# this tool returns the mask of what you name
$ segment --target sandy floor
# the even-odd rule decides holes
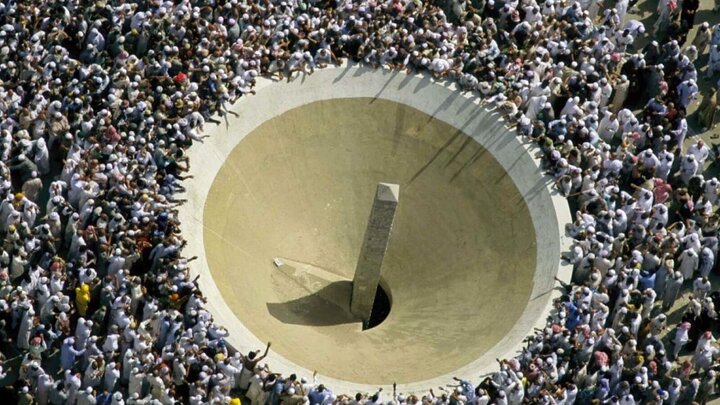
[[[297,364],[331,377],[366,384],[419,381],[450,372],[476,359],[505,335],[519,317],[530,295],[535,264],[535,234],[526,205],[512,182],[492,156],[463,133],[408,106],[377,99],[344,99],[307,104],[266,122],[249,135],[235,148],[215,179],[205,206],[205,247],[210,269],[223,297],[241,321],[261,340],[272,341],[274,350]],[[401,184],[401,200],[382,276],[394,304],[386,322],[366,332],[347,312],[350,286],[376,184],[379,180]],[[286,264],[278,268],[271,263],[274,257],[282,257]]]

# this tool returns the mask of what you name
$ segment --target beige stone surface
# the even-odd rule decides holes
[[[184,234],[188,240],[186,254],[200,257],[190,270],[200,276],[199,283],[208,300],[207,306],[217,321],[230,330],[229,344],[244,352],[262,347],[267,336],[257,336],[232,309],[233,301],[220,291],[239,281],[232,270],[258,253],[250,246],[225,242],[225,249],[232,251],[225,260],[227,275],[217,279],[210,271],[210,255],[203,242],[212,236],[221,241],[222,236],[206,222],[205,206],[215,177],[219,182],[242,183],[250,189],[263,173],[257,166],[268,169],[283,163],[294,151],[277,142],[272,158],[252,161],[255,170],[218,175],[233,150],[263,124],[287,112],[311,103],[350,98],[363,98],[404,104],[450,126],[453,136],[448,144],[437,145],[431,160],[414,183],[416,188],[432,164],[448,159],[440,150],[455,142],[462,143],[455,151],[462,150],[452,159],[462,159],[461,170],[477,170],[475,163],[484,155],[492,155],[504,171],[503,179],[510,179],[519,192],[519,201],[503,201],[504,205],[525,205],[528,209],[536,239],[535,264],[525,308],[512,308],[522,313],[515,322],[507,316],[507,333],[471,362],[447,372],[437,367],[450,357],[482,343],[488,331],[476,336],[471,346],[458,342],[448,345],[440,355],[423,359],[422,363],[404,366],[434,370],[426,374],[432,377],[401,383],[393,375],[380,382],[388,391],[394,381],[398,381],[398,392],[423,394],[428,388],[452,382],[452,375],[475,380],[498,369],[494,358],[505,358],[517,354],[525,337],[536,327],[542,327],[553,297],[559,296],[553,276],[569,281],[570,268],[559,262],[560,251],[567,250],[570,241],[562,232],[563,227],[570,219],[566,201],[549,188],[550,182],[538,168],[537,148],[505,128],[502,119],[495,113],[480,106],[476,97],[459,92],[453,83],[434,80],[428,76],[370,69],[349,64],[340,67],[319,70],[310,76],[302,76],[288,83],[258,79],[256,96],[243,98],[232,106],[233,115],[219,126],[207,125],[204,131],[211,136],[204,144],[189,149],[194,179],[186,181],[188,202],[179,209]],[[342,266],[321,267],[302,258],[284,257],[282,252],[274,251],[269,256],[283,261],[272,276],[298,281],[293,286],[300,296],[308,296],[304,291],[320,291],[316,295],[324,307],[341,306],[348,293],[350,279],[338,273]],[[328,364],[317,378],[338,393],[371,392],[379,386],[337,377]],[[310,378],[312,372],[311,365],[290,360],[274,344],[267,361],[274,371]],[[422,308],[426,315],[445,310],[447,301],[469,299],[452,288],[446,288],[442,300],[425,301]],[[278,200],[288,197],[280,184],[266,186],[273,193],[253,195],[257,204],[272,207],[289,204]],[[297,224],[278,216],[278,220],[265,219],[273,226],[286,226],[287,235],[291,235],[294,227],[306,227],[304,218]],[[451,332],[467,327],[469,313],[448,314],[455,320]],[[395,112],[383,121],[386,127],[402,126],[407,116]],[[342,171],[350,162],[338,159],[338,166],[314,173],[316,177],[330,176],[330,172]],[[411,343],[427,336],[426,329],[407,330],[407,341]],[[506,315],[511,301],[491,304],[499,317]],[[451,287],[450,275],[435,278],[436,288]],[[328,198],[325,188],[305,191],[319,198]],[[515,269],[508,266],[497,277],[513,277]],[[355,169],[375,173],[374,165],[361,166],[355,161]],[[416,221],[428,221],[435,232],[436,219],[429,215]],[[357,114],[351,125],[365,125],[365,118]],[[266,237],[272,230],[258,228],[256,237]],[[335,324],[344,322],[341,307],[336,312]],[[358,228],[345,220],[341,225],[361,230],[366,217]],[[426,247],[428,260],[434,260],[432,254],[436,247]],[[336,118],[331,112],[320,117],[328,122]],[[254,286],[247,285],[236,294],[247,294]],[[303,147],[309,162],[314,149]],[[315,227],[333,219],[324,215]],[[334,259],[354,264],[356,258]],[[367,198],[370,199],[374,185],[369,183]],[[425,123],[421,120],[413,124],[420,130]],[[411,326],[420,325],[424,318],[417,318]],[[344,239],[332,242],[340,245],[350,243]],[[307,238],[329,238],[308,233]],[[470,264],[481,268],[483,259]],[[275,333],[269,337],[274,341],[282,336]],[[400,149],[401,143],[391,142],[392,147]],[[357,192],[355,201],[362,201],[362,194]],[[492,190],[493,183],[485,185],[485,190]],[[298,136],[292,128],[287,136]],[[315,310],[313,305],[303,305],[311,311]],[[521,250],[516,255],[532,255]],[[380,356],[375,351],[364,356]],[[287,303],[288,297],[276,303]],[[226,193],[226,199],[236,198]],[[257,265],[270,265],[269,261]]]
[[[210,270],[232,312],[260,339],[273,341],[273,349],[292,361],[326,375],[359,383],[380,384],[389,381],[404,383],[435,377],[466,365],[497,343],[519,318],[529,298],[535,266],[535,236],[529,212],[512,180],[486,150],[448,125],[408,106],[384,100],[357,98],[314,102],[294,109],[264,123],[242,140],[229,156],[212,185],[205,207],[205,246]],[[392,297],[392,312],[381,326],[365,331],[339,307],[292,277],[277,271],[271,260],[277,256],[307,263],[349,279],[353,277],[377,183],[382,181],[399,183],[402,194],[382,274]],[[339,290],[347,287],[347,280],[322,287]]]

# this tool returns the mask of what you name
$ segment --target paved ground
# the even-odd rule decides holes
[[[716,127],[715,129],[702,132],[697,123],[696,111],[702,102],[703,97],[707,95],[713,86],[717,86],[717,82],[720,78],[720,74],[716,74],[711,80],[704,79],[707,69],[707,62],[709,58],[709,48],[704,55],[701,55],[695,63],[698,73],[698,84],[700,88],[700,93],[697,101],[689,106],[688,111],[688,123],[693,133],[709,142],[719,143],[720,141],[711,137],[720,135],[720,127]],[[626,20],[631,19],[636,19],[642,22],[646,28],[646,35],[636,40],[635,49],[641,49],[655,38],[651,36],[653,29],[652,27],[656,20],[657,16],[656,10],[658,1],[654,0],[652,1],[641,1],[632,9],[628,13]],[[696,35],[697,29],[702,22],[709,22],[711,26],[720,22],[720,13],[711,10],[715,5],[715,1],[705,0],[701,0],[699,9],[696,16],[695,25],[688,35],[688,39],[683,49],[691,44]],[[692,138],[687,140],[692,143]]]

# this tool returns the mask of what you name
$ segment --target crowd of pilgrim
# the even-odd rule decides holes
[[[719,217],[716,213],[720,180],[704,175],[717,155],[711,146],[689,138],[689,127],[713,130],[717,105],[715,73],[720,71],[720,27],[695,21],[699,0],[658,0],[655,23],[650,28],[626,15],[634,0],[389,0],[337,1],[305,0],[10,0],[0,2],[0,339],[3,401],[21,404],[238,404],[241,400],[255,405],[406,404],[678,404],[703,403],[717,394],[719,292],[710,281],[717,268]],[[424,72],[441,80],[455,80],[464,91],[476,94],[522,135],[537,142],[546,172],[555,178],[558,191],[567,196],[576,213],[567,230],[575,242],[564,258],[574,266],[572,284],[559,283],[564,292],[546,326],[528,339],[526,349],[515,358],[499,360],[498,372],[474,381],[456,380],[423,396],[398,393],[335,393],[319,379],[276,374],[264,360],[270,348],[243,354],[226,346],[227,330],[214,321],[190,271],[194,257],[185,257],[177,214],[190,164],[185,153],[190,145],[203,142],[205,126],[228,119],[228,105],[252,91],[257,76],[288,80],[346,60],[377,68]],[[697,107],[698,85],[704,79],[711,89]]]

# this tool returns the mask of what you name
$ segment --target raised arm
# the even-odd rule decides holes
[[[258,362],[259,362],[266,358],[268,354],[272,343],[270,342],[268,342],[264,353],[259,357],[255,359],[257,363]]]

